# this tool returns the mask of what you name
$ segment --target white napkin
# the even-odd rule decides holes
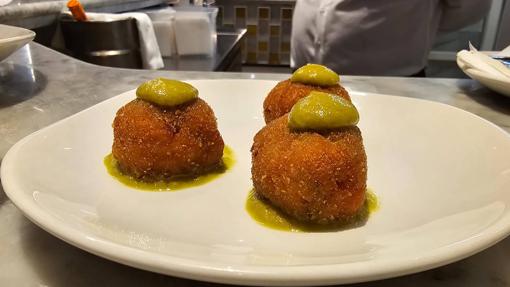
[[[483,53],[477,51],[477,49],[470,44],[470,51],[464,50],[458,52],[457,57],[458,61],[460,65],[462,70],[468,69],[472,69],[477,70],[499,80],[506,81],[510,81],[510,69],[508,68],[500,62],[494,59]],[[503,51],[509,50],[508,48]]]
[[[496,54],[495,56],[500,57],[510,57],[510,46],[507,47],[501,51]]]
[[[153,26],[150,18],[145,13],[134,13],[136,12],[119,14],[101,13],[94,13],[88,12],[86,13],[88,21],[109,21],[129,19],[132,18],[136,20],[138,30],[143,68],[146,69],[159,69],[165,66],[163,61],[157,41]],[[66,11],[65,13],[71,16],[70,12]],[[54,39],[54,43],[60,42]]]

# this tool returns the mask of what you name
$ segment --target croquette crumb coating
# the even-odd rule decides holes
[[[216,119],[212,110],[204,100],[199,99],[174,107],[164,107],[155,105],[140,99],[136,99],[121,108],[117,113],[113,123],[114,137],[112,153],[118,164],[119,169],[124,173],[144,181],[153,181],[183,176],[196,176],[219,167],[222,159],[224,144],[223,140],[217,128]]]
[[[303,222],[318,224],[332,224],[348,220],[357,214],[361,209],[365,200],[367,173],[367,161],[360,130],[355,126],[347,127],[339,130],[319,132],[293,132],[287,126],[289,118],[285,115],[267,125],[255,135],[252,150],[252,178],[255,190],[259,196],[266,199],[285,213]]]
[[[316,86],[292,82],[289,80],[285,80],[278,83],[269,93],[265,99],[263,105],[265,122],[268,123],[289,112],[297,101],[302,98],[308,96],[311,91],[319,91],[338,95],[350,101],[350,98],[347,91],[342,86],[338,85],[327,87]]]

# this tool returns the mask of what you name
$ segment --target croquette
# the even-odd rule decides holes
[[[338,95],[350,101],[350,98],[347,91],[339,84],[327,87],[317,86],[293,82],[289,79],[280,82],[271,90],[265,99],[263,104],[264,112],[264,116],[266,124],[276,119],[289,112],[298,100],[307,96],[312,91],[319,91]]]
[[[118,164],[118,168],[124,173],[138,179],[146,181],[153,181],[178,177],[193,177],[217,168],[221,165],[224,143],[218,130],[215,115],[207,103],[201,99],[197,98],[189,102],[173,107],[159,106],[140,99],[135,99],[121,108],[117,113],[113,123],[114,137],[112,153]]]
[[[356,215],[364,205],[367,175],[367,160],[360,131],[356,125],[328,131],[293,131],[288,128],[288,116],[285,115],[269,123],[255,135],[252,150],[252,179],[257,195],[267,200],[273,205],[288,215],[302,222],[316,224],[332,224],[348,220]]]

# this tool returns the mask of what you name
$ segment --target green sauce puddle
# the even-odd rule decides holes
[[[323,225],[303,223],[291,218],[264,200],[259,198],[253,189],[249,193],[246,202],[245,208],[252,218],[258,223],[266,227],[277,230],[291,232],[334,232],[358,227],[364,225],[369,218],[370,214],[378,210],[379,206],[376,194],[370,190],[367,190],[365,203],[358,214],[346,220],[333,225]]]
[[[103,162],[109,174],[120,182],[127,186],[138,189],[147,191],[164,192],[173,191],[203,185],[219,177],[232,168],[235,163],[235,158],[233,150],[229,147],[225,146],[222,159],[223,163],[222,168],[194,178],[184,179],[174,179],[167,181],[146,182],[138,180],[128,175],[123,174],[118,168],[116,160],[111,153],[105,157]]]

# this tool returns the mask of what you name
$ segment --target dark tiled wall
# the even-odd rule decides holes
[[[243,62],[249,64],[289,65],[290,59],[290,40],[293,9],[294,5],[294,1],[262,1],[218,0],[215,5],[219,7],[219,12],[217,22],[220,27],[239,28],[247,28],[247,36],[242,44]]]

